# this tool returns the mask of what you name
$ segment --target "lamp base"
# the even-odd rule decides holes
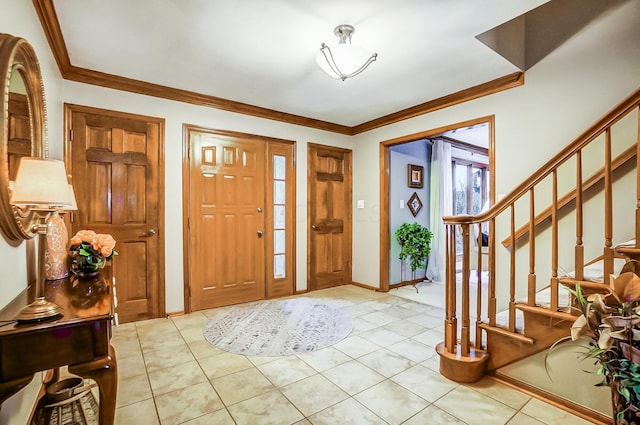
[[[33,322],[52,318],[61,315],[62,309],[57,305],[44,299],[44,297],[37,297],[32,303],[26,306],[16,315],[15,319],[19,322]]]

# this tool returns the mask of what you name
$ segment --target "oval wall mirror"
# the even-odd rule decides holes
[[[46,116],[43,86],[39,64],[35,52],[30,44],[24,39],[6,34],[0,34],[0,97],[2,104],[0,111],[0,177],[0,229],[6,241],[15,247],[23,240],[35,236],[33,228],[37,220],[35,214],[10,205],[11,188],[12,182],[15,178],[20,158],[28,156],[43,157],[44,152]]]

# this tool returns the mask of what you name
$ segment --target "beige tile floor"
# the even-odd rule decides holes
[[[116,326],[112,342],[117,352],[119,380],[116,420],[117,425],[171,424],[210,425],[315,424],[319,425],[402,424],[412,425],[465,424],[505,424],[518,425],[549,424],[587,424],[584,420],[487,378],[473,385],[460,385],[438,374],[438,359],[433,345],[442,340],[442,309],[390,294],[383,294],[352,286],[344,286],[302,295],[323,299],[340,307],[352,317],[354,329],[347,338],[331,347],[307,354],[284,357],[250,357],[228,353],[215,348],[204,339],[202,329],[208,318],[219,310],[214,309],[167,319],[159,319]]]

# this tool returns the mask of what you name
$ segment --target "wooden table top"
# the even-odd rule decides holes
[[[49,301],[53,302],[62,308],[61,315],[48,319],[26,323],[17,323],[14,319],[17,313],[33,299],[35,291],[32,284],[0,311],[0,337],[20,332],[43,329],[58,326],[62,323],[69,324],[83,321],[87,319],[109,318],[113,315],[112,300],[112,285],[108,272],[91,277],[79,277],[72,274],[66,278],[45,282],[45,298]]]

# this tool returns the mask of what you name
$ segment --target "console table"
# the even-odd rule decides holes
[[[67,366],[70,373],[95,380],[99,389],[99,425],[110,425],[114,422],[117,386],[117,366],[115,352],[110,343],[113,312],[113,291],[110,279],[102,275],[80,278],[73,275],[67,278],[45,282],[45,298],[62,307],[62,315],[51,320],[20,324],[10,322],[21,308],[33,300],[32,290],[26,290],[0,312],[0,388],[0,404],[28,384],[36,372]]]

